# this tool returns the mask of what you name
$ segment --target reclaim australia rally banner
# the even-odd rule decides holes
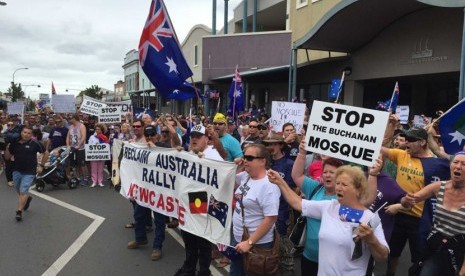
[[[195,235],[203,237],[214,243],[230,244],[230,233],[232,217],[232,211],[233,193],[236,169],[236,165],[232,163],[200,158],[196,155],[171,149],[158,147],[150,148],[124,143],[123,156],[120,168],[121,187],[120,194],[129,199],[133,199],[140,205],[162,214],[179,219],[180,228]]]

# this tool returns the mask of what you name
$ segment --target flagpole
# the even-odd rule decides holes
[[[234,121],[235,118],[235,109],[236,99],[237,83],[237,78],[236,76],[238,68],[238,65],[236,65],[236,68],[235,73],[233,79],[235,79],[234,84],[233,101],[233,106],[232,117]]]
[[[394,98],[396,91],[397,86],[398,88],[398,82],[396,81],[394,90],[391,97],[390,104],[388,110],[390,110],[392,105],[392,102]]]
[[[202,101],[201,100],[197,89],[193,78],[191,75],[191,81],[195,91],[197,100],[197,106],[199,110],[199,112],[201,116],[205,116],[205,114]]]
[[[340,94],[342,91],[342,89],[344,81],[345,75],[345,71],[343,71],[341,79],[340,86],[338,92],[337,99],[336,97],[335,103],[338,103]]]

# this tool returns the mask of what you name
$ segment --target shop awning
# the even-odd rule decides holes
[[[296,48],[319,50],[343,52],[349,53],[355,51],[370,42],[384,29],[404,17],[415,12],[435,6],[440,7],[465,7],[465,0],[343,0],[323,16],[323,18],[304,36],[295,43]]]

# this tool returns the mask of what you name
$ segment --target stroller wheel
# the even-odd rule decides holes
[[[69,179],[67,183],[69,188],[71,189],[75,189],[77,187],[78,181],[75,177],[73,177]]]
[[[36,184],[36,190],[39,192],[43,192],[44,190],[45,184],[44,182],[39,180]]]

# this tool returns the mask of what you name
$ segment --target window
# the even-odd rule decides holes
[[[296,9],[299,9],[308,5],[308,0],[296,0]],[[314,0],[312,0],[313,3]]]
[[[194,66],[198,66],[198,45],[194,45]]]

